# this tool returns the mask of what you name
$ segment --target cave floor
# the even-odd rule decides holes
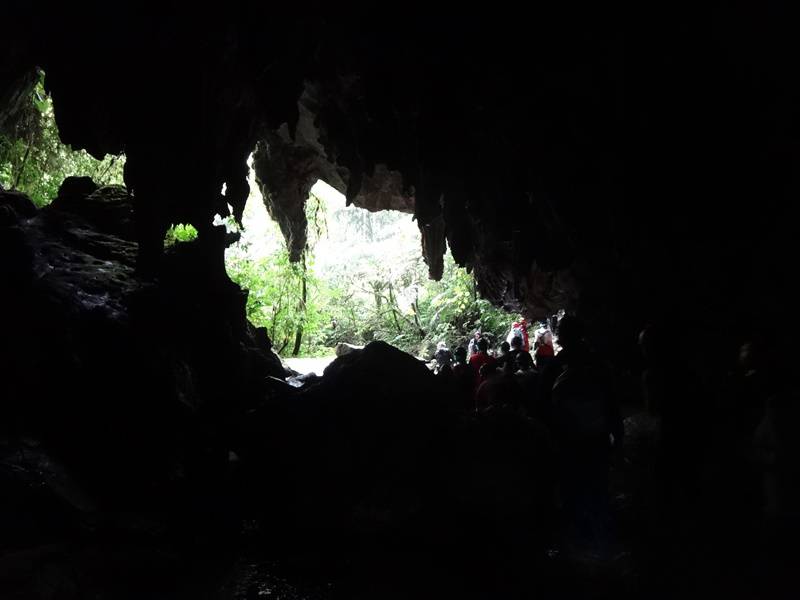
[[[225,540],[203,540],[203,522],[189,523],[199,543],[195,551],[187,541],[164,533],[158,515],[103,511],[34,440],[0,440],[0,475],[7,486],[0,512],[4,535],[0,556],[0,597],[12,600],[34,598],[172,598],[322,600],[390,598],[528,598],[537,595],[550,598],[690,598],[722,593],[731,598],[754,597],[760,567],[757,548],[748,548],[735,528],[726,532],[697,520],[683,523],[664,523],[652,501],[654,484],[646,448],[636,447],[637,435],[631,435],[626,454],[614,463],[610,485],[614,538],[604,558],[568,542],[564,527],[557,527],[552,545],[544,553],[517,539],[512,548],[486,547],[484,555],[464,558],[457,548],[417,546],[412,537],[399,545],[394,541],[361,547],[349,540],[341,547],[320,547],[301,538],[270,541],[269,534],[248,535],[248,523],[243,524],[241,536]],[[627,429],[634,432],[641,425],[633,414],[626,421]]]

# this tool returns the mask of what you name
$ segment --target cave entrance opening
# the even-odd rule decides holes
[[[115,155],[107,154],[100,160],[83,150],[75,149],[62,142],[55,117],[55,107],[52,99],[45,89],[45,72],[40,68],[30,74],[28,94],[12,118],[5,122],[0,133],[0,184],[4,189],[23,192],[40,208],[49,204],[55,199],[64,180],[68,177],[90,177],[96,186],[119,185],[123,184],[123,171],[126,158],[124,154]]]
[[[248,291],[247,315],[253,325],[265,327],[275,350],[300,372],[320,372],[334,356],[336,347],[342,344],[361,346],[374,340],[383,340],[421,358],[431,358],[439,341],[451,347],[466,344],[476,328],[493,333],[499,341],[518,316],[493,306],[478,295],[473,276],[455,264],[448,250],[442,280],[431,281],[422,255],[419,229],[411,214],[389,210],[373,212],[347,204],[344,195],[320,179],[311,189],[306,205],[307,245],[299,261],[292,263],[282,231],[268,213],[251,167],[250,181],[251,193],[245,208],[240,239],[226,250],[226,267],[231,278]]]

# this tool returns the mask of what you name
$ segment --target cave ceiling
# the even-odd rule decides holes
[[[299,258],[307,238],[303,204],[312,185],[321,178],[345,194],[348,202],[368,209],[413,211],[421,231],[422,251],[433,278],[441,276],[445,249],[475,273],[481,293],[497,303],[539,319],[562,307],[591,314],[612,327],[620,306],[641,320],[653,312],[708,310],[735,299],[729,316],[776,305],[785,290],[756,294],[777,279],[776,259],[792,254],[799,86],[785,75],[797,56],[786,20],[766,7],[730,7],[716,11],[561,7],[530,5],[525,12],[464,8],[442,12],[414,3],[368,10],[310,3],[117,3],[113,5],[63,3],[47,9],[13,2],[8,6],[0,71],[0,126],[12,117],[35,68],[44,69],[62,141],[95,155],[126,153],[125,183],[134,198],[141,265],[158,261],[164,232],[171,222],[192,222],[203,236],[216,212],[241,216],[248,193],[246,158],[251,154],[268,210],[280,225],[293,258]]]

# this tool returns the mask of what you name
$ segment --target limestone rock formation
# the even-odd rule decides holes
[[[45,438],[51,448],[56,448],[71,468],[92,471],[114,468],[104,479],[128,490],[143,477],[153,481],[171,477],[181,432],[190,432],[195,423],[256,400],[267,375],[284,376],[280,361],[269,349],[264,336],[245,321],[245,293],[229,280],[216,280],[206,266],[203,250],[188,243],[170,250],[156,279],[141,279],[136,273],[137,244],[133,241],[127,192],[120,188],[97,188],[91,181],[68,180],[54,204],[37,212],[23,195],[0,191],[2,253],[0,271],[4,286],[2,326],[5,333],[0,350],[5,371],[0,387],[4,413],[18,431]]]
[[[89,177],[68,177],[62,184],[56,197],[50,205],[48,210],[57,210],[76,214],[87,220],[95,230],[129,241],[136,241],[135,217],[132,199],[125,188],[121,186],[105,186],[99,189]]]
[[[599,10],[566,15],[558,7],[536,9],[533,21],[485,15],[418,18],[412,9],[389,20],[365,13],[352,20],[333,8],[257,8],[216,10],[213,17],[166,12],[158,23],[124,3],[111,28],[104,13],[76,7],[45,12],[37,22],[39,36],[24,35],[22,28],[7,32],[8,53],[0,72],[6,114],[13,113],[36,65],[46,71],[62,139],[95,155],[125,150],[128,161],[126,180],[133,197],[140,262],[156,271],[162,234],[171,223],[188,222],[207,232],[214,214],[241,213],[247,193],[245,159],[259,143],[257,168],[267,201],[297,259],[306,241],[302,202],[318,177],[347,193],[348,200],[366,208],[413,210],[421,227],[424,255],[434,278],[441,271],[441,255],[449,245],[457,262],[475,271],[481,292],[493,301],[538,317],[557,307],[580,311],[600,328],[630,336],[651,315],[690,314],[719,308],[722,294],[736,299],[722,317],[727,323],[761,314],[789,291],[784,287],[768,298],[748,290],[772,288],[774,257],[789,254],[794,205],[777,200],[787,191],[785,164],[790,140],[776,129],[743,125],[742,135],[731,135],[728,124],[753,107],[771,106],[764,91],[776,90],[777,72],[755,63],[727,62],[718,71],[719,86],[697,76],[702,106],[723,106],[706,121],[683,92],[684,80],[705,71],[689,51],[672,56],[671,27],[664,23],[648,37],[621,28],[625,20]],[[707,131],[703,142],[714,152],[674,150],[696,131]],[[729,51],[728,38],[706,44],[691,36],[697,55]],[[17,23],[33,22],[32,8],[13,4]],[[750,199],[767,196],[757,221],[751,219]],[[623,57],[621,40],[628,36],[641,50]],[[747,16],[732,7],[726,17],[732,22],[748,23]],[[281,22],[267,37],[252,23]],[[94,51],[105,46],[118,49],[113,59]],[[180,90],[180,106],[167,100],[169,90]],[[725,91],[736,82],[747,82],[735,95]],[[741,291],[741,279],[760,282]],[[551,24],[530,33],[531,22]],[[224,241],[206,240],[223,253]],[[488,35],[494,42],[474,45]]]

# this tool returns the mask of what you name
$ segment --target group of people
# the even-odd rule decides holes
[[[452,391],[455,409],[478,416],[509,415],[536,423],[539,429],[546,432],[557,458],[560,501],[568,520],[598,540],[608,539],[604,532],[609,521],[607,498],[609,468],[612,454],[623,442],[623,425],[610,377],[603,363],[585,342],[581,323],[576,317],[566,316],[558,324],[556,340],[549,329],[542,328],[536,334],[531,348],[524,321],[515,324],[511,332],[495,352],[491,352],[485,335],[476,333],[467,348],[457,347],[451,359],[441,346],[437,352],[437,373]]]
[[[647,327],[638,340],[645,365],[641,380],[644,410],[631,407],[632,419],[640,414],[655,424],[647,446],[655,449],[650,468],[655,476],[656,503],[664,512],[672,535],[684,529],[689,536],[695,535],[697,520],[720,513],[720,506],[726,506],[731,518],[753,524],[751,541],[765,534],[757,523],[769,523],[772,545],[786,549],[791,543],[784,531],[800,532],[800,439],[791,432],[800,410],[789,369],[778,368],[780,354],[750,343],[742,347],[739,368],[719,390],[710,389],[682,355],[676,355],[666,328]],[[472,415],[511,414],[539,423],[548,434],[557,457],[559,498],[569,523],[582,523],[595,539],[602,539],[610,518],[608,495],[610,466],[614,455],[621,449],[625,432],[619,402],[619,375],[587,344],[580,319],[565,315],[557,325],[555,338],[547,328],[536,333],[532,349],[528,347],[527,332],[520,326],[493,353],[485,336],[477,332],[466,348],[437,352],[437,374],[450,388],[456,409]],[[702,497],[714,510],[699,516]]]
[[[495,350],[491,349],[488,337],[477,330],[466,348],[461,346],[451,353],[444,342],[440,342],[435,353],[435,371],[441,376],[462,381],[465,402],[478,411],[484,409],[503,401],[490,391],[498,384],[491,381],[502,374],[507,378],[514,376],[518,383],[527,389],[538,376],[539,372],[544,370],[553,363],[556,353],[553,334],[548,328],[542,328],[536,334],[533,348],[530,347],[526,320],[522,319],[512,325],[511,331]]]
[[[547,329],[540,330],[533,345],[533,357],[531,356],[526,321],[514,322],[508,337],[492,352],[488,339],[483,336],[480,331],[476,331],[466,348],[459,347],[452,354],[443,341],[439,343],[434,356],[436,373],[447,374],[460,364],[469,364],[478,377],[479,382],[486,378],[480,375],[480,369],[485,365],[502,370],[526,371],[534,368],[543,369],[555,356],[553,334]]]

